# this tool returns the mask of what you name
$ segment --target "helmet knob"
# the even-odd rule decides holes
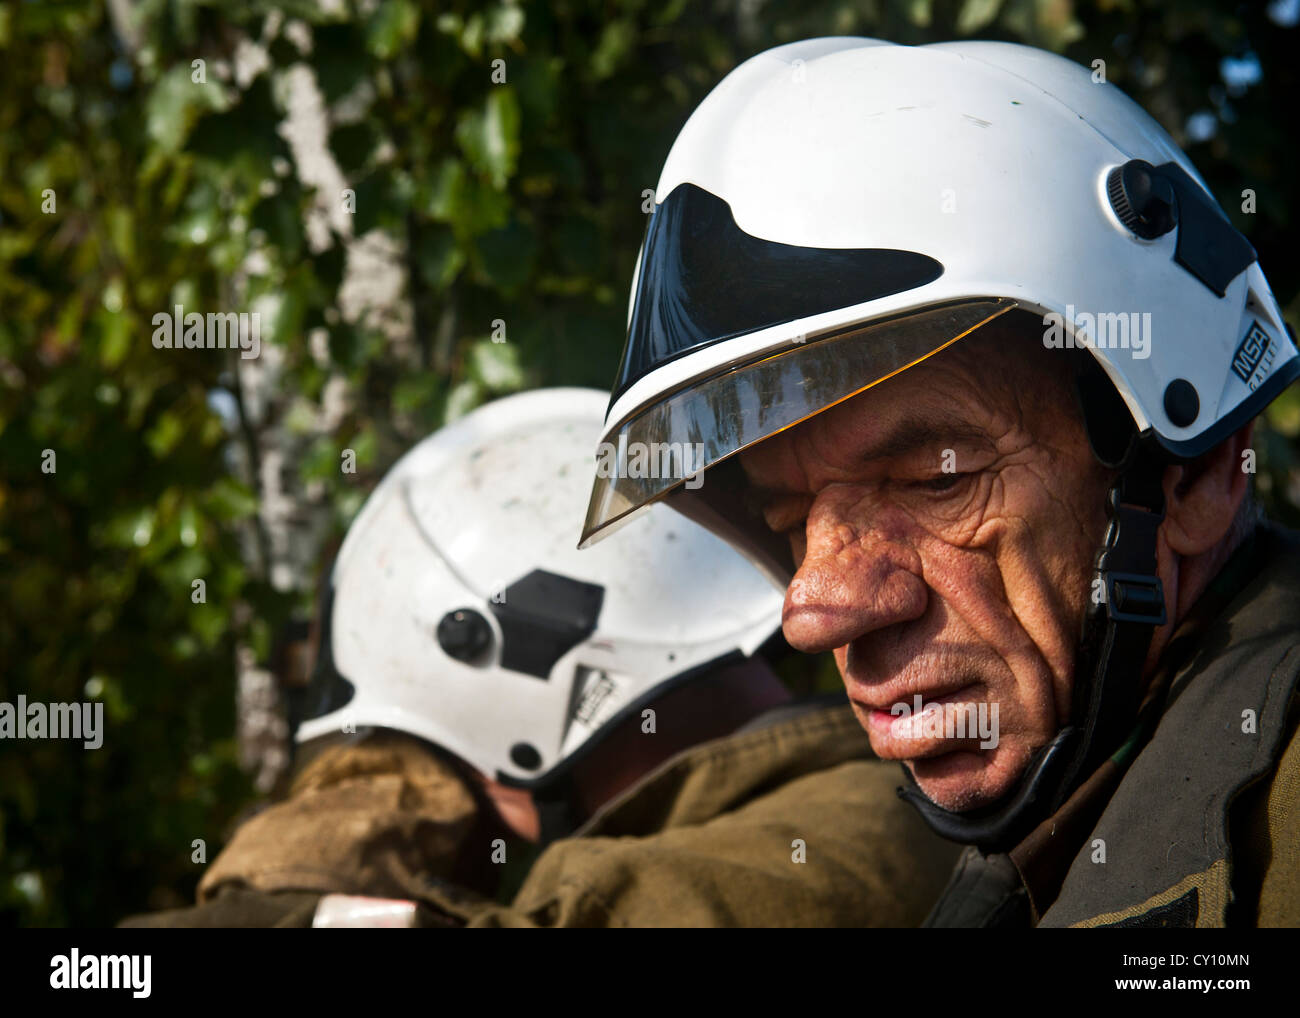
[[[1187,379],[1177,378],[1169,383],[1164,394],[1164,407],[1168,418],[1176,427],[1189,427],[1196,419],[1199,414],[1199,396],[1194,386]]]
[[[1113,169],[1107,177],[1107,194],[1114,212],[1124,226],[1139,237],[1153,239],[1172,230],[1179,220],[1174,189],[1170,181],[1147,162],[1135,159]]]
[[[439,622],[436,633],[439,645],[448,656],[462,662],[468,662],[478,657],[485,651],[492,641],[492,630],[484,616],[469,607],[447,613]]]
[[[522,769],[529,770],[536,770],[541,764],[542,760],[539,752],[532,744],[525,742],[515,743],[510,750],[510,756],[513,763]]]

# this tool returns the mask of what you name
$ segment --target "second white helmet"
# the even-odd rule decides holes
[[[526,786],[540,786],[559,774],[611,724],[633,713],[655,695],[726,656],[751,654],[780,627],[781,594],[724,542],[663,507],[654,512],[633,538],[578,552],[577,537],[606,396],[598,391],[572,388],[532,391],[492,402],[430,436],[401,459],[377,487],[350,528],[333,568],[311,717],[298,726],[299,743],[350,727],[381,726],[415,734],[459,756],[484,774]]]

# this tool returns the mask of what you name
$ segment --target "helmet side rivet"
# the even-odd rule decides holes
[[[529,743],[522,742],[514,744],[510,751],[510,758],[515,765],[526,770],[535,770],[541,765],[541,756],[537,749]]]
[[[1199,397],[1193,385],[1185,379],[1179,378],[1169,383],[1164,394],[1164,408],[1168,418],[1176,427],[1188,427],[1195,421],[1199,413]]]
[[[484,616],[472,609],[466,608],[447,613],[438,624],[436,634],[439,645],[448,656],[462,662],[468,662],[480,656],[490,645],[492,638],[491,628]]]
[[[1114,212],[1124,226],[1138,236],[1150,240],[1169,232],[1179,222],[1175,193],[1171,182],[1150,164],[1142,160],[1131,160],[1110,171],[1107,180],[1107,194]]]

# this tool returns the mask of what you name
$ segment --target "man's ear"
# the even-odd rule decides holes
[[[1228,533],[1248,493],[1250,473],[1246,469],[1244,453],[1249,447],[1253,431],[1253,421],[1199,457],[1185,464],[1167,467],[1163,479],[1166,501],[1165,537],[1172,551],[1184,556],[1198,555],[1214,547]]]

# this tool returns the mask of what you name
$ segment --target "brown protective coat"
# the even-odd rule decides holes
[[[412,740],[392,735],[330,750],[306,768],[288,800],[263,812],[243,826],[200,883],[199,907],[138,917],[124,925],[309,925],[320,894],[334,892],[414,899],[423,924],[483,926],[906,926],[919,924],[942,887],[958,849],[934,837],[896,794],[898,767],[872,758],[865,736],[848,707],[822,709],[699,745],[671,759],[604,808],[574,837],[555,842],[539,857],[511,905],[500,905],[451,884],[449,859],[461,850],[491,852],[490,845],[474,846],[473,799],[451,769]]]

